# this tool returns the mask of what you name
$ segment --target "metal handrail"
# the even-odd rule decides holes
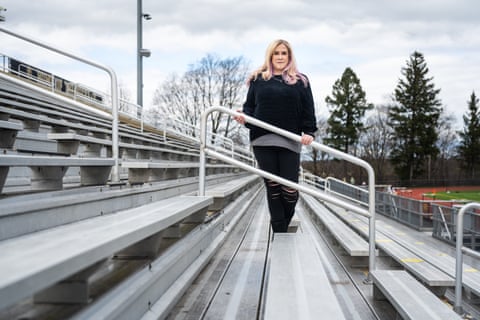
[[[341,184],[348,186],[349,188],[368,195],[368,191],[364,188],[353,185],[345,182],[339,179],[332,177],[329,177],[325,178],[325,191],[339,196],[347,199],[350,201],[355,202],[361,205],[365,205],[365,202],[361,200],[352,198],[346,195],[336,191],[332,190],[331,186],[331,182],[334,181]]]
[[[197,144],[200,131],[199,127],[171,116],[165,116],[162,122],[150,123],[145,121],[145,113],[141,112],[141,119],[138,118],[139,113],[138,111],[140,107],[134,103],[128,101],[119,97],[119,108],[118,113],[140,121],[140,131],[144,132],[144,123],[148,123],[162,130],[163,132],[162,139],[167,142],[167,132]],[[110,110],[111,98],[109,94],[90,87],[84,84],[68,81],[72,85],[72,90],[60,93],[60,96],[64,96],[70,98],[74,101],[84,102],[88,105],[93,105],[104,111]],[[54,80],[57,76],[30,65],[24,65],[35,69],[37,73],[44,73],[52,79],[45,81],[39,77],[17,70],[10,69],[6,64],[6,59],[12,59],[12,58],[0,52],[0,58],[3,58],[3,63],[0,68],[4,72],[19,76],[40,85],[40,87],[46,87],[54,94],[59,93],[55,86]],[[234,144],[233,140],[218,133],[212,133],[212,138],[229,151],[234,156],[249,162],[253,162],[253,157],[249,150],[239,147]],[[101,102],[91,97],[89,92],[102,97]],[[185,144],[186,148],[190,145]]]
[[[374,170],[367,162],[340,151],[313,141],[310,146],[316,149],[330,154],[339,159],[342,159],[364,168],[368,174],[368,183],[369,197],[368,210],[351,204],[350,203],[320,192],[315,189],[284,179],[226,156],[207,147],[207,118],[210,113],[215,112],[220,112],[228,114],[231,116],[243,116],[247,122],[275,133],[295,141],[300,142],[302,137],[292,133],[251,117],[224,107],[211,107],[203,112],[201,116],[200,151],[199,186],[199,195],[205,195],[206,154],[266,178],[317,197],[325,201],[337,204],[345,209],[369,218],[369,271],[375,270],[375,181]],[[367,281],[371,282],[370,272],[367,277]]]
[[[477,258],[480,258],[480,253],[472,250],[463,246],[463,220],[465,212],[470,209],[480,209],[480,203],[470,203],[465,205],[460,209],[457,217],[456,240],[456,253],[455,286],[455,297],[454,310],[459,314],[463,314],[463,309],[461,305],[462,297],[462,286],[463,264],[463,254],[464,252],[468,254]]]
[[[53,46],[17,33],[11,31],[0,27],[0,32],[2,32],[31,43],[37,45],[46,49],[68,57],[105,71],[109,74],[111,80],[112,104],[112,157],[114,160],[111,177],[112,182],[120,182],[119,169],[119,157],[118,118],[119,102],[118,87],[118,83],[116,75],[114,71],[111,67],[80,57],[61,49],[53,47]]]
[[[325,189],[325,179],[317,176],[301,168],[301,173],[302,181],[313,186],[317,188],[324,189]],[[323,185],[322,183],[323,181]]]

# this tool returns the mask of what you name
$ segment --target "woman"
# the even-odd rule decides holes
[[[288,42],[284,40],[276,40],[267,47],[264,64],[258,69],[252,73],[247,82],[249,86],[246,101],[243,106],[243,113],[250,116],[301,136],[301,143],[292,140],[247,123],[246,127],[250,129],[250,141],[260,169],[297,183],[298,179],[300,163],[300,154],[302,146],[310,144],[314,139],[314,133],[317,129],[314,111],[314,104],[310,85],[307,77],[298,71],[292,49]],[[272,228],[274,232],[286,232],[293,216],[298,198],[298,191],[268,179],[264,179],[266,188]],[[245,118],[241,115],[234,118],[240,123],[245,124]]]

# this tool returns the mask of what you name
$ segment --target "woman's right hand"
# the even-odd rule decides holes
[[[241,114],[239,115],[237,115],[233,117],[237,122],[241,124],[245,124],[245,117]],[[243,113],[243,111],[239,109],[240,110],[236,110],[237,113]]]

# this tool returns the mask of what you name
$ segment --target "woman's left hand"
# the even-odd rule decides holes
[[[305,134],[303,134],[301,138],[301,143],[304,145],[308,145],[312,143],[314,139],[311,135]]]

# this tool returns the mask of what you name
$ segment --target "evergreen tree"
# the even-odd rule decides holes
[[[364,129],[362,120],[366,111],[373,108],[372,104],[367,103],[366,95],[361,86],[358,78],[351,68],[346,68],[342,75],[341,79],[338,79],[333,86],[332,97],[327,96],[325,100],[329,108],[331,113],[327,122],[329,126],[327,130],[328,137],[324,141],[331,146],[347,153],[350,151],[350,147],[355,146],[358,142],[360,134]]]
[[[458,150],[459,158],[463,163],[462,167],[467,173],[470,178],[474,178],[476,172],[480,166],[480,120],[479,99],[476,97],[475,92],[472,92],[468,106],[469,111],[463,116],[464,126],[463,131],[459,132],[460,138],[460,143]]]
[[[437,155],[439,151],[436,143],[438,139],[437,129],[440,116],[442,112],[441,102],[437,97],[441,89],[435,89],[433,78],[427,76],[429,70],[422,54],[418,52],[414,52],[401,72],[405,79],[400,79],[394,92],[394,99],[395,105],[389,110],[390,124],[394,131],[393,137],[394,141],[391,155],[391,159],[397,174],[402,181],[411,181],[425,172],[426,167]]]

